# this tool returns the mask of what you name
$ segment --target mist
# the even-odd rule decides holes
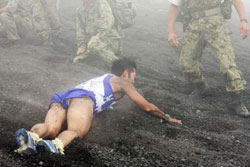
[[[62,157],[52,155],[22,156],[12,152],[16,148],[15,135],[16,130],[23,127],[30,128],[36,123],[43,121],[48,109],[49,102],[54,93],[70,89],[83,82],[94,77],[111,72],[103,64],[99,57],[94,56],[85,63],[71,63],[76,54],[75,12],[77,8],[81,6],[81,0],[61,0],[59,14],[63,28],[61,37],[66,45],[66,48],[56,48],[39,45],[38,38],[33,29],[24,35],[18,43],[9,47],[0,47],[0,127],[1,131],[0,138],[0,166],[55,166],[185,166],[245,166],[249,164],[250,147],[249,118],[243,118],[236,115],[228,106],[231,101],[225,89],[225,81],[213,56],[205,50],[202,59],[202,72],[212,90],[211,96],[202,97],[191,95],[191,89],[179,69],[179,57],[175,51],[168,43],[167,21],[169,4],[168,0],[137,0],[133,1],[137,11],[136,24],[125,30],[125,36],[122,41],[123,51],[122,56],[135,60],[137,64],[137,74],[135,82],[135,87],[149,102],[155,104],[163,111],[184,122],[182,126],[168,123],[161,123],[159,119],[144,112],[126,96],[115,105],[113,110],[109,109],[102,112],[95,117],[90,131],[84,139],[74,141],[66,150],[66,155]],[[234,10],[231,20],[226,21],[232,34],[230,36],[235,53],[236,63],[242,72],[242,76],[246,82],[250,84],[250,69],[249,65],[250,57],[250,38],[242,40],[239,31],[240,23],[238,13]],[[243,98],[247,108],[250,108],[250,92],[248,86]],[[250,1],[243,0],[248,18],[250,18]],[[182,35],[182,25],[178,22],[175,28],[179,39]]]

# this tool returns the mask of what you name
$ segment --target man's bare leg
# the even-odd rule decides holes
[[[90,128],[92,122],[93,116],[94,102],[88,97],[84,97],[86,98],[77,98],[71,99],[71,100],[68,111],[67,118],[67,126],[68,126],[67,130],[66,130],[59,134],[58,138],[64,145],[64,147],[71,143],[73,139],[77,138],[78,137],[82,138],[86,135]]]
[[[45,121],[44,123],[40,123],[35,125],[31,128],[31,132],[38,134],[40,138],[54,138],[60,131],[63,124],[66,119],[66,111],[60,103],[52,103],[50,108],[46,116]]]
[[[19,153],[23,153],[28,155],[35,154],[37,153],[36,146],[39,142],[43,141],[42,138],[48,138],[46,137],[52,138],[56,136],[59,132],[66,118],[66,112],[62,105],[59,103],[53,103],[45,118],[45,122],[37,124],[32,127],[31,132],[27,131],[23,128],[18,131],[17,134],[17,141],[19,145],[19,148],[15,151]]]

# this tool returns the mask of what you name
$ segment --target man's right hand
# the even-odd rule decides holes
[[[249,26],[247,22],[243,21],[242,21],[240,25],[240,33],[242,37],[242,39],[246,39],[248,37],[249,33]]]
[[[178,41],[177,35],[174,33],[169,33],[168,36],[168,41],[170,45],[174,47],[178,47],[179,42]]]
[[[84,53],[86,49],[84,48],[78,48],[77,53],[75,54],[79,55]]]
[[[168,122],[176,123],[182,125],[182,121],[180,120],[175,119],[173,118],[169,118]]]

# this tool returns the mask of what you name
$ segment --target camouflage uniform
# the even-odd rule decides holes
[[[61,29],[61,25],[59,19],[56,7],[57,1],[55,0],[28,0],[31,9],[32,15],[32,19],[33,27],[39,36],[43,41],[47,41],[49,40],[51,36],[58,36],[59,33]]]
[[[194,18],[192,17],[188,24],[184,33],[181,50],[180,57],[180,66],[183,73],[185,77],[192,83],[199,83],[203,82],[203,77],[200,70],[201,57],[201,53],[200,49],[203,49],[202,45],[205,43],[212,49],[217,62],[220,68],[220,71],[224,74],[226,81],[226,88],[228,92],[241,92],[244,88],[241,79],[241,73],[238,69],[235,62],[235,56],[233,50],[225,21],[222,15],[220,13],[205,17]],[[187,11],[198,12],[208,10],[214,8],[219,7],[221,0],[183,0],[182,5],[186,5],[185,7]]]
[[[84,48],[86,49],[85,53],[77,56],[74,60],[74,63],[81,59],[83,59],[91,55],[98,55],[104,58],[109,65],[113,60],[118,59],[116,55],[120,52],[120,42],[121,36],[118,32],[117,28],[115,28],[114,23],[115,23],[115,19],[113,15],[112,10],[109,4],[106,0],[91,0],[88,8],[77,9],[76,18],[76,32],[77,42],[78,48]],[[91,39],[92,36],[97,36],[99,39]]]
[[[16,41],[20,39],[20,37],[18,34],[16,25],[14,17],[14,13],[16,12],[19,1],[20,0],[0,0],[0,8],[6,8],[9,10],[6,12],[4,12],[0,14],[0,43],[6,43],[10,41]]]

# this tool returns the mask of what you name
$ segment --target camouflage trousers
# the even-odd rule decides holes
[[[239,71],[235,62],[235,58],[234,51],[232,47],[230,38],[228,34],[227,28],[223,17],[219,15],[207,17],[191,20],[184,34],[180,52],[180,59],[179,64],[185,78],[192,83],[196,83],[203,82],[204,78],[200,70],[202,50],[205,42],[212,51],[212,52],[221,71],[225,77],[226,83],[226,90],[229,92],[239,92],[244,90],[241,77],[241,72]]]
[[[20,39],[20,37],[17,31],[17,29],[14,17],[12,13],[8,12],[3,12],[5,13],[0,14],[0,43],[4,43],[10,41],[16,41]]]
[[[17,14],[14,14],[7,12],[0,14],[0,43],[3,44],[7,44],[13,41],[16,41],[25,36],[32,30],[32,23],[30,18],[28,17],[21,16]]]
[[[58,36],[59,33],[61,29],[61,26],[57,11],[56,7],[57,1],[55,0],[28,0],[32,13],[32,18],[33,28],[37,33],[42,40],[44,41],[48,40],[51,35],[54,36]]]
[[[104,39],[91,39],[88,43],[86,52],[78,56],[79,58],[84,59],[92,55],[96,55],[102,57],[110,67],[113,61],[118,59],[118,57],[116,55],[120,54],[121,49],[120,46],[120,39],[115,39],[108,38]]]

